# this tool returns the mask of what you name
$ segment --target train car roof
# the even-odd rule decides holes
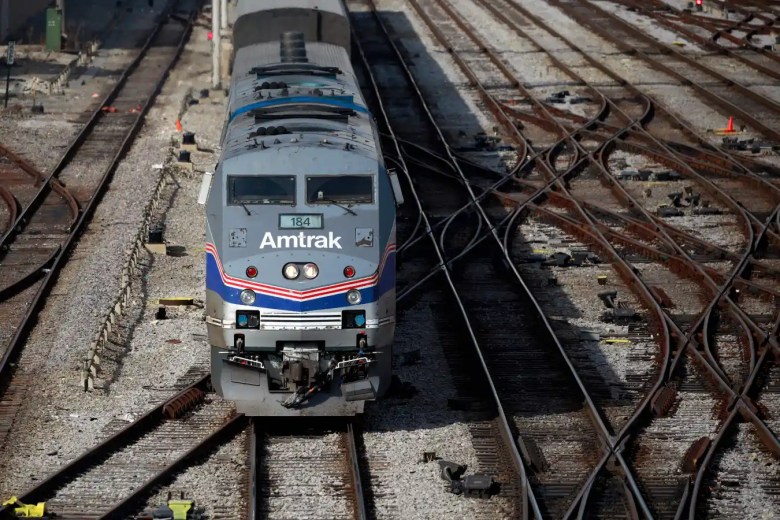
[[[307,9],[315,9],[323,12],[327,12],[337,14],[346,17],[346,11],[342,0],[240,0],[235,9],[235,18],[237,19],[244,15],[260,11],[264,11],[279,10],[288,8]]]
[[[236,50],[233,66],[233,78],[242,79],[248,75],[252,69],[269,65],[281,63],[281,44],[277,41],[256,44]],[[349,56],[344,49],[339,46],[325,43],[305,41],[305,48],[308,65],[318,65],[328,67],[337,67],[345,74],[342,76],[350,78],[354,82],[354,75]]]
[[[289,31],[302,31],[308,41],[319,41],[340,46],[350,53],[351,37],[348,16],[342,0],[239,0],[235,13],[233,32],[233,43],[236,50],[253,44],[273,41],[277,41],[282,33]]]

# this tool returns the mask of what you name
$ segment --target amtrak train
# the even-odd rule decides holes
[[[390,387],[392,346],[395,324],[395,206],[403,201],[396,177],[385,168],[376,127],[362,96],[350,59],[350,29],[346,11],[340,0],[238,0],[233,33],[234,50],[229,100],[217,168],[210,179],[204,178],[207,218],[206,241],[206,319],[211,352],[212,383],[219,394],[236,403],[237,411],[252,416],[341,416],[362,413],[365,402],[379,397]]]

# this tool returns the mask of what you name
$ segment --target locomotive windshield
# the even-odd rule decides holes
[[[345,175],[343,176],[325,176],[307,177],[307,202],[311,204],[336,202],[341,203],[373,203],[373,177],[369,175]]]
[[[228,176],[228,204],[234,205],[249,204],[295,204],[295,176]]]

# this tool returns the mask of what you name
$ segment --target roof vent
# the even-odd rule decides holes
[[[304,63],[308,62],[305,45],[304,34],[301,32],[292,31],[282,33],[280,39],[280,52],[281,62],[286,63]]]

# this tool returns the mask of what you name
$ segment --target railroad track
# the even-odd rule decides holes
[[[690,454],[696,451],[694,448],[695,446],[701,447],[701,443],[700,442],[697,446],[696,443],[702,440],[701,438],[695,440],[694,445],[692,445],[690,450],[687,452],[686,457],[689,461],[691,456],[692,457],[696,457],[692,455]],[[711,351],[711,346],[707,345],[709,338],[709,334],[705,334],[705,340],[704,338],[705,348],[709,351],[707,352]],[[776,210],[775,211],[774,207],[770,207],[771,211],[769,211],[768,216],[770,217],[769,222],[771,222],[773,214]],[[776,441],[776,439],[772,439],[770,438],[768,442],[770,447],[773,447]],[[715,361],[711,364],[716,368],[712,371],[714,372],[718,372],[717,365],[718,365],[717,361]],[[708,313],[711,311],[711,308],[709,312],[703,315],[706,317],[703,319],[707,320],[712,316]],[[717,339],[719,335],[718,333],[714,333],[713,335],[715,339]],[[700,414],[692,414],[693,417],[699,417],[702,415]],[[694,271],[696,270],[694,266],[689,265],[688,267],[692,269]],[[636,201],[631,200],[633,204],[636,208]],[[708,374],[707,375],[707,376],[712,377],[712,373]],[[746,321],[750,321],[748,320],[742,320],[743,322]],[[710,354],[711,358],[715,357]],[[621,240],[620,241],[625,243],[625,241]],[[759,429],[761,429],[761,427],[759,424]],[[664,449],[660,447],[659,447],[658,449]],[[739,314],[738,310],[736,314]],[[751,324],[754,326],[755,328],[755,324]],[[719,334],[722,336],[725,334]],[[728,333],[724,335],[728,336]],[[685,466],[688,463],[684,463]],[[654,219],[650,219],[651,221]],[[706,283],[702,285],[706,285]],[[754,354],[755,356],[755,352],[754,350]],[[680,443],[683,444],[684,446],[684,443]],[[709,288],[712,289],[712,287]],[[656,237],[659,238],[661,237]]]
[[[474,451],[475,463],[472,470],[492,475],[500,486],[500,493],[489,502],[475,502],[457,505],[458,510],[477,518],[494,518],[498,516],[516,516],[531,507],[525,494],[526,480],[518,472],[519,455],[511,442],[512,433],[491,390],[492,385],[473,342],[474,337],[453,279],[455,275],[453,265],[468,247],[473,247],[481,224],[472,211],[463,211],[464,197],[456,179],[440,176],[440,168],[450,170],[447,160],[431,156],[420,144],[434,145],[443,138],[422,109],[410,110],[409,104],[417,104],[416,84],[410,80],[407,62],[402,61],[398,48],[390,42],[384,25],[369,2],[349,2],[362,66],[357,69],[366,73],[364,84],[387,137],[384,147],[386,160],[404,173],[404,192],[408,202],[402,207],[399,216],[399,260],[398,287],[399,323],[396,332],[398,348],[403,350],[424,344],[441,346],[443,359],[427,348],[424,355],[427,367],[445,363],[452,375],[452,388],[438,377],[427,386],[424,394],[435,398],[440,391],[447,392],[449,407],[461,415],[457,420],[465,424]],[[375,449],[370,453],[371,489],[383,490],[397,479],[387,461],[394,453]],[[373,500],[373,510],[391,514],[400,514],[394,504],[392,493],[384,493]],[[449,318],[453,312],[463,317],[464,328],[448,326],[432,329],[426,324],[451,322]],[[453,229],[446,244],[441,239],[445,229]],[[413,169],[418,174],[413,178],[407,173]],[[446,511],[446,502],[440,502],[442,511]],[[419,316],[429,317],[420,324]],[[414,145],[401,137],[414,139]]]
[[[473,88],[479,104],[502,130],[499,139],[515,148],[500,157],[515,160],[502,170],[475,163],[500,154],[487,148],[455,150],[457,125],[439,127],[429,92],[415,81],[413,53],[403,52],[386,32],[381,15],[364,17],[357,35],[382,116],[389,160],[407,175],[406,191],[414,205],[399,218],[400,308],[430,311],[435,324],[455,315],[461,319],[449,334],[431,338],[444,343],[459,395],[450,401],[456,406],[470,403],[483,411],[468,420],[479,464],[500,479],[512,516],[628,518],[666,518],[748,514],[738,484],[751,477],[769,511],[777,501],[778,479],[765,462],[780,452],[776,434],[780,412],[777,332],[780,322],[767,300],[774,298],[778,244],[777,197],[753,170],[762,164],[701,146],[703,139],[630,85],[618,81],[597,87],[580,77],[575,83],[595,94],[579,113],[554,108],[515,80],[503,57],[492,51],[452,1],[424,3],[409,2]],[[339,496],[327,504],[334,517],[357,517],[377,511],[376,496],[359,507],[359,467],[348,433],[299,437],[271,435],[267,429],[252,446],[256,465],[253,513],[310,516],[314,505],[294,498],[303,481]],[[724,218],[713,226],[729,225],[738,239],[719,243],[716,229],[699,236],[673,216],[656,214],[635,180],[618,177],[618,160],[627,156],[679,170],[695,191],[709,193]],[[582,339],[579,325],[567,319],[579,306],[595,314],[604,309],[586,309],[602,289],[593,279],[606,271],[606,288],[620,292],[626,309],[638,311],[625,331],[635,372],[619,376],[601,374],[592,339]],[[606,270],[590,259],[582,266],[539,266],[534,244],[541,242],[584,252],[614,266]],[[333,480],[328,482],[290,461],[291,443],[311,447],[311,460]],[[539,24],[516,8],[518,2],[502,2],[507,18],[495,17],[510,29]],[[567,293],[556,288],[577,285],[583,299],[562,310]],[[424,339],[423,331],[400,322],[399,341],[407,334]],[[741,202],[757,196],[761,206],[748,212]],[[371,480],[390,481],[389,475],[371,472]],[[555,65],[573,79],[572,68],[560,62]],[[370,10],[370,2],[350,2]]]
[[[247,518],[252,519],[268,518],[299,518],[368,519],[358,455],[359,434],[351,419],[340,421],[325,419],[310,420],[297,418],[291,421],[275,421],[272,425],[261,419],[256,419],[252,422],[250,440],[250,497]]]
[[[0,332],[0,381],[5,387],[9,380],[9,371],[59,270],[67,259],[67,254],[86,225],[119,163],[142,125],[144,117],[177,59],[191,30],[194,12],[193,8],[183,17],[163,17],[146,40],[139,53],[52,171],[44,176],[7,150],[0,149],[4,164],[10,162],[12,184],[5,186],[10,195],[3,196],[9,209],[0,243],[0,315],[4,324]]]
[[[674,420],[682,424],[697,419],[708,437],[716,437],[715,443],[720,442],[723,432],[733,425],[735,413],[726,418],[717,413],[713,416],[706,412],[711,409],[726,406],[735,394],[724,395],[723,372],[719,364],[729,365],[735,380],[750,374],[748,386],[755,384],[756,370],[766,363],[766,351],[746,339],[745,330],[755,333],[758,324],[727,300],[731,319],[720,321],[712,303],[721,301],[725,290],[744,270],[746,263],[761,264],[763,269],[772,270],[772,266],[745,253],[756,243],[757,236],[765,237],[775,234],[776,202],[771,191],[759,198],[768,202],[760,220],[755,214],[746,214],[736,199],[726,192],[724,184],[713,186],[701,171],[689,172],[697,183],[719,198],[727,213],[730,208],[734,219],[734,225],[744,233],[744,242],[730,245],[731,251],[699,239],[684,230],[676,229],[672,222],[649,214],[645,209],[643,216],[653,227],[661,226],[662,232],[648,233],[641,230],[648,224],[627,218],[634,209],[641,206],[626,185],[613,189],[613,208],[598,207],[593,200],[587,201],[581,186],[571,190],[564,189],[566,197],[550,197],[552,201],[584,216],[591,226],[577,226],[572,220],[575,215],[563,216],[545,208],[531,208],[560,229],[570,232],[590,247],[598,249],[622,264],[627,286],[641,285],[645,305],[652,310],[654,326],[663,328],[660,342],[665,360],[658,368],[657,374],[663,375],[650,390],[620,432],[619,438],[662,435],[664,421],[659,419],[653,426],[642,430],[642,423],[648,420],[651,397],[657,406],[660,397],[672,398],[672,403],[679,407],[672,412]],[[629,511],[638,506],[651,515],[650,508],[665,509],[669,504],[683,511],[690,503],[692,512],[697,506],[699,483],[691,488],[685,483],[659,482],[647,473],[641,490],[635,485],[630,489],[621,491],[623,496],[630,496],[634,504]],[[688,466],[684,471],[695,474],[698,482],[706,471],[707,461],[702,462],[699,451],[707,454],[707,447],[701,443],[702,437],[694,438],[695,427],[670,444],[680,452],[665,462],[658,460],[655,469],[662,468],[661,473],[678,471],[678,465]],[[740,185],[756,188],[750,184],[756,181],[756,175],[746,167],[756,164],[716,150],[692,150],[683,148],[685,155],[693,155],[707,167],[696,164],[697,168],[726,177],[727,169],[741,169],[749,178]],[[577,499],[581,511],[587,506],[607,511],[611,506],[602,497],[622,495],[611,478],[600,478],[594,471],[583,496],[582,489]],[[629,129],[636,131],[641,139],[655,145],[640,151],[668,161],[680,162],[678,143],[658,142],[657,137],[639,128],[609,128],[613,125],[603,125],[605,130],[624,132]],[[637,269],[638,265],[625,262],[624,256],[640,263],[657,262],[665,256],[657,254],[659,246],[678,256],[680,273],[667,273],[654,281],[651,274]],[[479,73],[485,73],[482,63],[472,68],[458,52],[458,46],[446,41],[441,44],[452,54],[455,61],[464,71],[465,77],[485,95],[490,95],[489,89],[480,87]],[[767,433],[764,423],[748,411],[740,410],[741,414],[755,426],[763,443],[771,449],[776,442],[776,437]],[[718,277],[695,262],[679,244],[696,251],[699,261],[712,267],[717,261],[725,258],[730,261],[721,266],[722,276]],[[702,339],[706,357],[691,352],[687,345],[698,343],[696,335],[704,323],[707,323]],[[606,173],[612,174],[608,158],[614,150],[606,146],[599,150],[598,160]],[[679,294],[665,295],[659,291],[658,282],[665,282],[675,286],[682,284]],[[631,468],[639,466],[654,471],[653,463],[646,463],[634,450],[631,454]],[[440,19],[426,24],[441,42],[445,25]],[[545,119],[535,118],[538,123],[560,125],[561,114],[549,115]],[[692,144],[704,141],[683,124],[684,133],[691,138]],[[669,343],[669,330],[682,340],[682,348]],[[768,320],[764,314],[759,330],[771,330],[771,313]],[[660,443],[656,447],[650,442],[644,445],[652,452],[670,448]],[[668,313],[660,307],[660,303],[680,307],[678,312]],[[526,206],[535,195],[526,193],[517,206]],[[528,191],[536,189],[543,183],[538,180],[527,184]],[[632,470],[624,460],[617,461],[631,476]],[[611,220],[612,230],[601,221],[606,215]],[[487,213],[494,217],[501,214],[488,206]],[[547,175],[555,170],[548,156]],[[688,354],[690,361],[680,364],[682,353]],[[647,112],[652,120],[653,106],[650,99]],[[579,130],[580,135],[586,134],[587,128],[583,124]],[[766,292],[766,287],[754,288],[757,293]],[[701,368],[680,368],[691,363]],[[446,2],[436,3],[447,12]],[[579,151],[594,156],[593,149]],[[680,412],[682,402],[689,403],[684,411]],[[474,185],[482,187],[483,180],[479,178]],[[571,149],[579,148],[576,143],[568,143]],[[483,45],[481,51],[489,54],[488,47]],[[468,34],[461,21],[460,28],[464,34]],[[569,165],[577,159],[574,154],[574,159],[567,157]],[[519,197],[502,195],[502,200]],[[764,343],[772,338],[764,333]],[[623,215],[615,214],[621,205]],[[660,393],[662,387],[667,388],[665,395]],[[686,293],[694,292],[692,301]],[[738,345],[751,343],[747,349]],[[611,180],[608,184],[625,184]],[[669,409],[657,413],[662,417]],[[490,97],[484,103],[490,108]],[[601,203],[607,198],[601,193]],[[752,361],[745,363],[746,357],[751,357]],[[711,419],[709,425],[705,419],[708,415]],[[676,275],[682,275],[682,279],[672,278]],[[421,13],[419,6],[415,6],[416,12]],[[566,128],[557,130],[563,135]],[[492,90],[502,92],[493,85]],[[627,274],[635,270],[634,275]]]
[[[780,74],[777,69],[780,57],[771,50],[755,42],[754,37],[761,35],[769,36],[776,21],[775,16],[762,16],[760,12],[743,10],[736,6],[739,13],[737,21],[733,21],[697,16],[664,3],[654,0],[648,4],[640,5],[632,0],[623,0],[624,5],[638,11],[663,26],[681,35],[704,48],[727,56],[761,72],[767,76],[777,79]],[[703,36],[697,28],[709,33],[708,37]],[[748,53],[744,52],[745,48],[753,52]],[[737,36],[731,33],[742,34]]]
[[[619,49],[640,59],[650,67],[693,89],[702,97],[722,108],[727,115],[734,115],[764,137],[780,143],[780,104],[762,93],[743,84],[743,79],[723,74],[711,66],[686,54],[670,45],[662,44],[613,13],[587,1],[564,4],[557,0],[550,3],[563,10],[575,20]],[[762,83],[771,84],[775,80],[765,75]],[[762,71],[755,71],[759,77]]]
[[[74,460],[17,496],[23,503],[47,502],[47,509],[59,518],[125,518],[138,512],[156,487],[169,482],[176,474],[229,440],[248,425],[246,418],[236,414],[231,404],[208,392],[210,376],[203,376],[167,400],[116,432]],[[0,507],[0,518],[11,518],[13,507]]]

